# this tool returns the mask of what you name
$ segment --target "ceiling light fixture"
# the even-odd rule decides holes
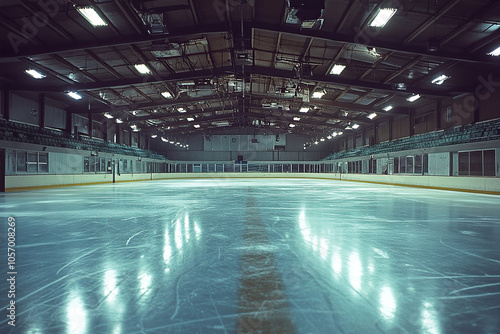
[[[335,64],[332,68],[330,72],[330,74],[335,75],[339,75],[343,72],[346,67],[346,65],[340,64]]]
[[[389,105],[383,108],[383,110],[387,112],[393,109],[393,106],[391,105]]]
[[[329,139],[332,139],[332,137],[333,136],[329,135],[328,134],[327,139],[331,140]]]
[[[46,77],[47,76],[41,73],[36,70],[32,69],[28,69],[24,72],[36,79],[41,79]]]
[[[307,113],[310,109],[311,108],[307,107],[304,106],[300,108],[299,112],[303,113]]]
[[[302,119],[299,117],[294,117],[293,120],[295,121],[299,121]]]
[[[161,95],[165,98],[169,99],[173,98],[173,95],[168,91],[163,91],[165,92],[161,92]]]
[[[294,128],[296,125],[292,123],[293,124],[289,124],[289,127]]]
[[[314,91],[312,95],[312,98],[320,99],[327,93],[323,90],[316,90],[318,91]]]
[[[192,117],[188,117],[187,120],[188,121],[192,122],[192,121],[196,120]]]
[[[109,113],[104,113],[104,116],[109,119],[115,118]]]
[[[120,124],[123,123],[123,122],[124,121],[119,118],[117,118],[116,121],[116,123]]]
[[[179,113],[185,113],[186,111],[187,110],[183,107],[178,107],[177,110]]]
[[[495,56],[500,56],[500,47],[497,48],[491,52],[486,55]]]
[[[371,120],[375,118],[376,116],[377,118],[377,113],[372,113],[368,115],[367,118],[369,118]]]
[[[442,75],[439,76],[432,80],[432,83],[438,85],[440,85],[444,83],[444,81],[445,81],[450,78],[450,76]]]
[[[144,75],[151,74],[151,70],[144,64],[135,64],[134,66],[137,71],[141,74]]]
[[[369,25],[371,27],[383,28],[393,16],[397,11],[397,9],[395,8],[380,8],[378,12],[374,19],[373,19]]]
[[[66,92],[66,94],[76,100],[79,100],[83,98],[81,95],[76,92],[70,91],[68,92]]]
[[[193,128],[200,128],[200,126],[201,125],[197,124],[192,125],[195,127]]]
[[[153,139],[158,137],[156,136],[158,135],[154,134],[150,136],[152,137],[150,138],[154,138]]]
[[[409,102],[413,102],[417,100],[421,97],[419,94],[415,94],[405,99]]]
[[[95,10],[94,8],[87,6],[83,6],[85,7],[76,7],[77,11],[90,23],[95,27],[107,26],[108,25]]]
[[[357,129],[361,126],[358,124],[354,124],[353,126],[352,124],[352,129]]]

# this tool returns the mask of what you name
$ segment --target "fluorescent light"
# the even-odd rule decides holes
[[[293,124],[289,124],[289,127],[293,128],[293,127],[297,126],[296,125],[292,123]]]
[[[486,55],[495,56],[500,56],[500,47],[497,48],[491,52]]]
[[[320,143],[317,141],[315,141],[314,144],[317,145]]]
[[[413,102],[417,100],[421,97],[419,94],[415,94],[411,96],[406,99],[409,102]]]
[[[376,116],[377,118],[377,113],[372,113],[368,115],[367,118],[371,119],[371,120],[375,118]]]
[[[201,125],[197,124],[192,125],[196,128],[200,128],[200,126]]]
[[[182,107],[178,107],[177,110],[179,113],[185,113],[186,111],[186,109]]]
[[[187,121],[191,121],[189,122],[194,121],[194,118],[193,117],[189,117],[188,116]]]
[[[156,136],[158,135],[154,134],[150,136],[152,137],[150,138],[154,138],[153,139],[158,137]]]
[[[369,26],[374,27],[383,28],[392,17],[397,11],[397,9],[395,8],[380,8],[378,12],[374,19],[373,19],[369,25]]]
[[[161,137],[161,140],[164,142],[168,142],[168,139],[167,139],[163,137]]]
[[[293,120],[295,121],[299,121],[302,119],[299,117],[294,117]]]
[[[107,24],[92,7],[76,7],[77,11],[90,23],[95,27],[103,26],[107,26]]]
[[[71,92],[67,92],[66,94],[76,100],[78,100],[82,99],[82,96],[76,92],[69,91]]]
[[[139,73],[143,75],[150,74],[151,72],[151,70],[144,64],[135,64],[134,66]]]
[[[24,72],[36,79],[41,79],[46,77],[47,76],[33,69],[28,69]]]
[[[332,137],[333,136],[329,135],[328,134],[327,139],[331,140],[329,139],[332,139]]]
[[[164,91],[166,92],[161,92],[161,94],[163,97],[168,99],[173,98],[172,94],[168,91]]]
[[[383,110],[387,112],[393,109],[393,106],[391,105],[389,105],[383,108]]]
[[[325,138],[321,137],[323,138],[320,138],[320,141],[323,142],[325,141]]]
[[[338,133],[339,136],[343,134],[343,132],[341,131],[339,132]]]
[[[310,108],[308,107],[301,107],[299,111],[299,112],[303,113],[307,113],[308,112]]]
[[[360,127],[360,125],[358,124],[354,124],[353,126],[352,124],[352,129],[356,129]]]
[[[104,113],[104,116],[109,119],[115,118],[109,113]]]
[[[322,98],[325,94],[326,93],[322,90],[318,91],[313,92],[312,97],[312,98],[316,98],[318,99]]]
[[[119,118],[117,118],[116,121],[116,123],[120,123],[118,124],[124,123],[122,122],[124,121]]]
[[[330,74],[335,75],[340,75],[346,67],[346,65],[339,64],[335,64],[332,68],[330,72]]]
[[[445,75],[441,75],[432,80],[432,83],[438,85],[440,85],[445,81],[451,77]]]

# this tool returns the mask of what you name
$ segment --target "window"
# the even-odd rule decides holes
[[[422,173],[422,157],[421,155],[417,155],[416,154],[415,159],[414,173],[417,174],[421,175]]]
[[[27,170],[27,163],[26,165],[27,157],[27,152],[23,151],[17,151],[17,172],[26,172]]]
[[[105,158],[101,158],[100,161],[100,172],[106,172],[106,166],[107,168],[106,160]]]
[[[39,154],[38,152],[39,157],[38,162],[38,170],[39,172],[48,173],[48,153],[44,153],[40,152]]]
[[[89,164],[90,166],[89,159],[91,157],[86,156],[85,158],[84,156],[84,173],[88,173],[90,169]]]
[[[469,175],[469,152],[459,152],[459,175]]]
[[[470,166],[470,175],[473,176],[482,176],[483,172],[483,170],[482,151],[471,151],[469,160]]]
[[[94,173],[95,173],[96,169],[96,157],[92,156],[91,156],[89,160],[89,172]]]
[[[406,173],[406,157],[401,157],[400,160],[400,173]]]
[[[32,173],[36,173],[38,171],[37,164],[38,166],[38,161],[37,152],[28,152],[27,155],[27,171]]]
[[[414,157],[412,156],[407,156],[406,159],[406,173],[408,173],[413,174],[414,172],[413,168],[414,162]]]
[[[484,153],[484,176],[495,176],[495,150],[485,150]]]

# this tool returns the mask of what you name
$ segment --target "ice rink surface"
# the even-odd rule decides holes
[[[500,333],[500,196],[334,181],[295,179],[208,179],[159,181],[72,187],[2,194],[0,200],[3,221],[0,233],[2,259],[0,333],[69,333],[73,334],[194,333]],[[10,215],[16,218],[16,327],[7,324],[7,219]]]

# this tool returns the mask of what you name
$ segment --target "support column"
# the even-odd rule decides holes
[[[0,192],[5,192],[5,183],[6,165],[6,152],[4,149],[0,149]]]
[[[93,113],[88,113],[88,123],[89,121],[88,132],[89,138],[93,138]]]
[[[441,123],[442,119],[441,114],[441,102],[439,99],[436,104],[436,113],[435,117],[436,123],[436,130],[440,130],[442,127]]]
[[[3,110],[4,114],[3,115],[5,120],[9,121],[10,119],[10,91],[8,90],[4,90],[3,95],[4,93],[3,106]]]
[[[122,143],[122,139],[121,136],[122,138],[120,126],[117,122],[116,127],[116,143],[120,144]]]
[[[72,131],[72,113],[68,112],[66,114],[66,121],[65,132],[69,135],[71,135]]]
[[[39,94],[38,105],[39,123],[39,127],[41,128],[45,128],[45,96],[44,92]]]
[[[409,132],[410,136],[414,136],[415,132],[415,110],[414,108],[410,108],[409,111],[409,119],[410,117],[409,124]]]
[[[389,131],[389,141],[393,140],[393,121],[392,117],[390,118],[389,119],[388,125]]]

